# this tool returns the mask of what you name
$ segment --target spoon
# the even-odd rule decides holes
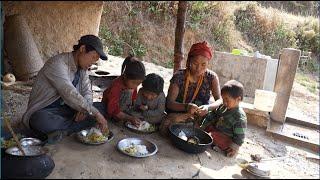
[[[192,136],[189,137],[187,141],[187,142],[192,143],[193,143],[192,140],[196,143],[194,144],[199,144],[200,142],[199,138],[195,135],[195,122],[193,122],[193,129]]]
[[[11,126],[9,121],[8,121],[7,117],[4,117],[4,120],[7,126],[13,137],[16,142],[18,148],[22,153],[23,157],[24,156],[26,155],[21,145],[21,144],[18,139]]]

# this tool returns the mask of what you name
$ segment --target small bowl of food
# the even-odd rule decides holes
[[[140,138],[127,138],[120,140],[117,145],[117,149],[121,152],[129,156],[139,158],[148,157],[156,154],[158,150],[157,145],[154,143],[150,141]]]
[[[76,135],[77,139],[82,143],[92,145],[98,145],[103,144],[112,140],[114,136],[112,132],[110,130],[108,134],[104,134],[98,129],[94,127],[91,128],[87,129],[86,129],[79,131]]]

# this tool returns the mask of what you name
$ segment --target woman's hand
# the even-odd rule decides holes
[[[187,112],[192,115],[194,115],[199,109],[199,108],[196,104],[190,103],[188,103],[187,106]]]
[[[203,105],[201,106],[200,106],[198,111],[196,113],[198,116],[203,117],[208,114],[209,110],[208,111],[209,105]]]

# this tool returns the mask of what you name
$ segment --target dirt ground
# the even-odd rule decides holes
[[[286,160],[270,161],[271,171],[271,178],[319,178],[319,161],[308,160],[306,157],[310,155],[319,156],[305,149],[273,139],[265,134],[265,130],[252,125],[248,125],[245,142],[241,148],[236,158],[228,158],[217,152],[212,149],[198,155],[188,154],[176,148],[169,140],[162,137],[157,133],[146,135],[142,135],[136,134],[122,127],[118,127],[109,122],[110,129],[115,135],[114,139],[108,143],[97,146],[87,146],[76,141],[74,137],[68,137],[61,142],[55,145],[46,145],[49,149],[56,166],[48,178],[158,178],[257,178],[238,167],[236,162],[240,159],[250,160],[250,154],[259,154],[265,158],[287,156]],[[315,121],[319,121],[319,97],[309,92],[296,82],[293,87],[292,94],[289,104],[288,112],[299,112],[303,115],[309,116]],[[130,157],[122,154],[115,148],[118,141],[127,137],[142,137],[156,143],[158,147],[158,151],[156,155],[147,158],[139,159]],[[11,90],[2,90],[5,104],[4,111],[4,115],[10,116],[13,124],[18,123],[26,109],[29,95],[28,91],[24,93],[17,93]],[[106,70],[112,74],[119,75],[121,66],[123,59],[110,56],[110,60],[97,67],[101,70]],[[147,73],[155,72],[161,75],[165,80],[165,89],[167,89],[173,71],[150,63],[145,63]]]
[[[178,149],[172,144],[170,140],[162,137],[157,133],[146,135],[135,134],[123,127],[120,127],[110,124],[112,132],[116,135],[109,143],[97,146],[89,146],[77,142],[74,136],[64,139],[60,144],[47,146],[50,150],[53,159],[55,163],[55,168],[48,178],[254,178],[256,177],[242,170],[237,164],[237,159],[243,159],[250,160],[250,154],[259,154],[266,158],[273,157],[288,156],[287,159],[280,161],[270,161],[271,173],[271,178],[319,178],[319,164],[305,159],[308,152],[276,140],[271,139],[265,135],[263,130],[253,126],[249,125],[247,135],[245,142],[236,158],[228,158],[212,149],[208,149],[206,152],[196,155],[186,153]],[[141,159],[131,157],[124,155],[116,149],[117,142],[126,137],[139,137],[144,138],[153,142],[158,145],[158,152],[153,156]],[[199,169],[200,171],[197,177]]]
[[[314,94],[307,90],[307,88],[303,86],[296,82],[294,82],[290,98],[287,112],[287,116],[292,116],[297,118],[298,119],[302,119],[309,122],[318,124],[320,123],[319,118],[319,91],[315,92],[318,94]]]

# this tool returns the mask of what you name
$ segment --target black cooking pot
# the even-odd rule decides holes
[[[26,153],[26,156],[21,155],[17,147],[8,148],[5,154],[7,155],[1,157],[1,178],[14,178],[23,179],[27,178],[38,179],[42,179],[46,177],[51,173],[55,166],[55,164],[51,157],[47,153],[48,151],[44,148],[40,146],[27,146],[23,148]]]
[[[193,132],[193,127],[192,125],[180,124],[174,124],[169,127],[170,135],[169,135],[171,140],[176,147],[188,153],[192,153],[195,154],[204,152],[213,142],[212,138],[209,134],[202,130],[197,128],[195,128],[195,132]],[[179,139],[179,134],[182,130],[186,135],[189,139],[189,137],[193,137],[194,135],[199,139],[200,143],[198,144],[194,144],[186,141],[180,138]]]
[[[92,86],[98,86],[101,90],[102,92],[106,89],[111,86],[112,81],[118,77],[120,77],[115,75],[110,75],[100,76],[90,75],[89,78],[91,81]]]
[[[40,144],[36,144],[39,146],[43,146],[47,143],[48,139],[48,138],[45,134],[45,136],[43,135],[41,136],[35,136],[35,138],[39,139],[41,141]],[[5,152],[7,148],[5,148],[1,146],[1,155],[2,157],[6,156],[6,153]],[[1,137],[5,140],[10,140],[12,137],[12,135],[8,135]]]

